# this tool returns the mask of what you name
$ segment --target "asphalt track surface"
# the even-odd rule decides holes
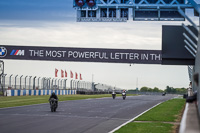
[[[159,103],[167,100],[173,98],[173,96],[166,95],[168,96],[130,96],[125,99],[127,100],[122,100],[122,97],[118,97],[114,100],[111,98],[103,98],[95,99],[79,100],[60,102],[58,107],[57,112],[50,112],[50,108],[49,104],[41,104],[35,105],[0,109],[0,133],[106,133],[110,131],[138,115],[153,106]]]

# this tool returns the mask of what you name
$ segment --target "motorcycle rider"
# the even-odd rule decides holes
[[[51,98],[57,99],[56,100],[56,109],[58,106],[58,98],[56,94],[54,93],[56,92],[53,92],[50,97],[49,99],[49,103]],[[50,102],[50,104],[51,104],[51,103]]]
[[[126,97],[126,90],[123,90],[122,95],[122,96],[125,95]]]
[[[126,90],[122,90],[124,91],[121,93],[125,93],[126,95]]]
[[[124,89],[122,93],[123,100],[127,99],[126,98],[126,91]]]
[[[116,95],[115,90],[113,90],[112,95],[113,99],[115,99]]]

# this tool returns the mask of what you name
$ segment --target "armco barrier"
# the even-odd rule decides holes
[[[76,90],[70,90],[72,89],[64,90],[15,90],[11,89],[13,90],[6,90],[5,92],[5,96],[29,96],[27,95],[31,96],[35,96],[40,95],[38,96],[43,95],[51,95],[54,91],[56,95],[74,95],[76,94]]]

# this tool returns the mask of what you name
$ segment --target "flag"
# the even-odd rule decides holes
[[[64,75],[64,72],[61,68],[61,76],[63,79]]]
[[[79,74],[75,73],[75,77],[76,75],[75,79],[78,79],[78,75]]]
[[[55,68],[55,77],[57,77],[58,69]]]
[[[65,69],[65,77],[67,77],[67,71]]]
[[[73,74],[71,70],[70,73],[70,77],[73,78]]]
[[[82,77],[80,72],[80,80],[82,80]]]

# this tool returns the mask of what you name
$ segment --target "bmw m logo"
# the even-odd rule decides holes
[[[12,55],[24,56],[25,50],[11,50],[13,51],[9,54]]]
[[[4,47],[0,47],[0,57],[5,57],[7,54],[7,49]]]

